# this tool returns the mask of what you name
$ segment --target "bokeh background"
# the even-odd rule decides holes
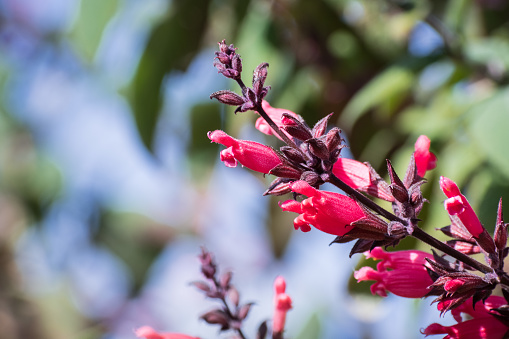
[[[419,330],[434,321],[452,323],[449,316],[440,319],[430,300],[419,301],[390,297],[383,300],[368,296],[369,283],[355,284],[350,278],[361,256],[348,257],[351,245],[328,245],[334,237],[314,231],[305,234],[292,230],[292,215],[279,211],[276,198],[261,196],[270,180],[243,168],[227,169],[218,159],[219,146],[210,143],[205,132],[220,128],[237,137],[277,145],[279,141],[268,138],[254,129],[254,113],[233,114],[233,109],[209,100],[209,94],[220,89],[237,90],[234,83],[218,75],[212,64],[218,40],[234,43],[243,59],[245,82],[258,63],[269,62],[270,104],[300,113],[311,124],[333,111],[335,124],[343,129],[351,147],[343,155],[369,162],[385,175],[385,158],[391,158],[399,172],[404,171],[418,135],[427,134],[439,159],[437,169],[429,173],[425,193],[431,202],[422,212],[422,226],[430,230],[448,224],[437,182],[440,174],[458,181],[487,228],[493,230],[498,197],[509,196],[509,4],[503,0],[311,0],[0,0],[0,337],[5,339],[134,338],[133,329],[147,324],[159,330],[215,338],[219,330],[197,318],[215,306],[188,284],[200,278],[197,255],[203,245],[213,252],[222,269],[234,270],[234,281],[244,302],[255,301],[244,331],[253,339],[257,326],[272,315],[272,282],[278,274],[284,275],[295,306],[288,316],[286,335],[292,338],[420,338]],[[420,246],[409,240],[403,247]]]

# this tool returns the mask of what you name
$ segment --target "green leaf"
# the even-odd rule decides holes
[[[488,162],[495,166],[504,175],[509,179],[509,135],[508,131],[509,123],[509,116],[508,112],[509,102],[509,89],[505,88],[490,98],[475,106],[469,111],[470,117],[469,131],[480,149],[482,154],[487,158]]]
[[[317,313],[313,313],[309,319],[304,326],[303,330],[302,330],[296,338],[297,339],[318,338],[320,338],[321,330],[321,326],[319,318],[319,316]]]
[[[381,105],[387,105],[394,106],[395,103],[398,103],[411,88],[415,77],[412,71],[402,66],[392,66],[384,71],[373,79],[358,92],[347,105],[341,116],[341,122],[339,125],[350,130],[360,117],[371,109]]]
[[[81,2],[80,14],[77,20],[71,35],[72,40],[81,54],[89,61],[93,60],[96,51],[100,43],[104,29],[117,10],[118,0],[85,0]]]
[[[131,103],[140,136],[145,146],[151,151],[154,133],[160,113],[162,101],[162,88],[163,80],[168,73],[173,70],[185,70],[198,52],[207,21],[207,10],[210,0],[197,0],[193,1],[181,0],[174,0],[170,9],[170,12],[161,23],[154,28],[149,38],[147,46],[143,54],[132,85]]]
[[[218,158],[218,145],[211,143],[207,136],[207,132],[221,128],[221,120],[220,113],[221,105],[214,102],[195,105],[192,109],[190,114],[191,130],[191,137],[188,148],[188,157],[190,165],[191,173],[194,179],[200,181],[207,179],[207,175],[210,171]]]
[[[509,42],[508,40],[496,37],[473,41],[466,45],[465,51],[467,58],[473,61],[489,66],[493,69],[494,67],[500,69],[500,72],[503,72],[509,68]]]

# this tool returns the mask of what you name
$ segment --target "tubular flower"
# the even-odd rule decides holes
[[[286,286],[286,282],[282,276],[278,276],[274,283],[275,296],[274,297],[274,310],[273,329],[273,333],[282,333],[284,330],[286,319],[286,315],[288,311],[292,308],[292,301],[289,295],[285,293]]]
[[[267,101],[263,100],[262,103],[262,107],[267,114],[281,130],[285,133],[291,138],[289,134],[285,132],[283,128],[282,117],[283,113],[289,114],[295,117],[299,116],[295,113],[285,109],[272,107]],[[278,134],[274,132],[267,122],[260,116],[255,123],[255,127],[261,132],[267,135],[273,135],[280,139],[281,139]]]
[[[370,267],[363,267],[354,273],[354,277],[358,282],[365,281],[374,280],[375,282],[370,289],[373,295],[378,295],[383,297],[387,297],[387,291],[402,297],[411,298],[423,298],[428,292],[427,287],[433,283],[433,282],[426,271],[419,268],[411,269],[399,269],[388,271],[377,271]]]
[[[499,296],[490,296],[483,302],[477,302],[474,309],[472,298],[469,299],[457,307],[451,310],[451,313],[457,322],[461,322],[462,320],[461,314],[464,313],[468,315],[472,318],[478,318],[493,317],[489,310],[495,309],[502,306],[507,304],[504,298]],[[442,303],[438,303],[437,307],[440,312],[443,307]]]
[[[447,334],[443,339],[499,339],[506,338],[505,335],[509,328],[494,317],[492,315],[491,318],[478,318],[459,323],[451,326],[444,326],[437,323],[434,323],[428,326],[422,333],[426,335]]]
[[[384,184],[383,179],[373,178],[369,166],[363,163],[352,159],[344,158],[338,158],[336,162],[334,163],[332,171],[334,175],[351,187],[388,201],[394,201],[394,197],[390,193],[390,191],[385,190],[376,183]]]
[[[354,277],[358,282],[372,280],[376,281],[371,287],[371,292],[380,296],[387,297],[387,291],[402,297],[413,298],[420,298],[425,296],[429,292],[428,288],[433,282],[426,269],[426,258],[430,258],[433,256],[425,252],[413,250],[389,252],[384,251],[380,248],[376,248],[369,252],[365,252],[366,258],[383,259],[377,266],[378,272],[370,267],[363,267],[354,273]]]
[[[182,334],[170,333],[159,333],[155,331],[155,330],[148,326],[144,326],[136,330],[135,333],[138,338],[153,339],[199,339],[198,337],[194,337]]]
[[[326,233],[341,236],[347,233],[354,227],[351,224],[367,216],[355,200],[341,194],[317,190],[304,181],[297,181],[291,185],[291,190],[296,193],[302,194],[309,197],[301,202],[290,200],[280,203],[280,207],[285,211],[289,211],[299,213],[298,217],[294,219],[294,225],[295,229],[300,229],[304,232],[310,231],[310,225]]]
[[[430,139],[424,135],[420,135],[416,142],[415,147],[414,156],[417,169],[417,174],[421,177],[425,177],[426,171],[431,170],[435,168],[437,159],[435,155],[429,151],[430,143]]]
[[[371,258],[375,260],[382,260],[377,265],[377,269],[380,271],[384,271],[388,269],[413,269],[417,266],[421,266],[424,271],[426,271],[425,266],[427,263],[426,258],[432,259],[434,255],[418,250],[406,250],[390,252],[384,251],[381,247],[377,247],[368,252],[363,253],[367,259]]]
[[[449,198],[444,202],[444,206],[449,215],[456,215],[461,221],[468,231],[473,237],[478,238],[484,232],[484,228],[464,195],[462,195],[457,185],[451,180],[445,177],[440,177],[440,187],[444,193]]]
[[[237,161],[241,163],[242,165],[255,171],[267,174],[274,168],[282,163],[282,162],[277,153],[271,148],[256,142],[250,141],[238,140],[230,136],[223,131],[217,130],[212,132],[208,132],[208,136],[211,141],[222,144],[228,148],[220,152],[220,159],[229,167],[237,167]]]
[[[452,310],[451,312],[458,324],[450,326],[446,326],[436,323],[431,324],[425,329],[420,331],[425,335],[448,334],[443,338],[456,339],[467,339],[488,338],[499,339],[504,338],[509,330],[509,327],[494,317],[490,311],[506,304],[505,298],[496,296],[489,296],[484,303],[479,301],[475,306],[475,309],[471,298]],[[470,320],[462,321],[462,313],[468,314]],[[437,306],[439,310],[447,306],[440,302]]]

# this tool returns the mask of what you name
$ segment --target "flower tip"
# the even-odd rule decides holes
[[[450,179],[444,176],[441,176],[439,182],[440,187],[444,193],[448,198],[450,198],[454,196],[460,195],[461,193],[456,183]]]
[[[425,135],[420,135],[417,139],[416,143],[415,144],[415,149],[429,149],[430,145],[430,139]]]
[[[314,195],[316,191],[316,189],[314,188],[305,181],[303,180],[299,180],[297,181],[296,181],[290,185],[290,188],[293,192],[305,195],[309,197]]]
[[[144,326],[140,328],[139,327],[136,331],[135,329],[135,334],[138,338],[153,339],[163,339],[163,336],[155,331],[154,329],[149,326]]]
[[[286,283],[284,278],[282,277],[284,276],[277,276],[274,282],[274,287],[276,294],[284,293],[286,288]]]

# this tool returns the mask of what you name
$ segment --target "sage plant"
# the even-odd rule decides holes
[[[494,235],[489,234],[454,181],[446,177],[440,177],[440,187],[445,195],[444,207],[450,218],[451,224],[438,230],[451,239],[443,243],[419,227],[419,215],[426,200],[420,188],[425,182],[426,172],[435,168],[437,159],[430,149],[430,140],[425,136],[418,137],[405,174],[400,176],[387,159],[388,183],[370,164],[344,158],[341,154],[345,144],[338,127],[327,127],[331,115],[326,116],[311,127],[296,113],[272,106],[264,99],[271,87],[265,85],[269,63],[262,63],[254,70],[251,88],[242,81],[242,61],[234,46],[222,40],[213,64],[222,75],[235,81],[240,87],[240,94],[227,90],[217,91],[210,96],[224,104],[236,106],[235,113],[253,111],[259,116],[255,126],[262,133],[275,136],[285,144],[277,150],[256,142],[236,139],[223,131],[217,130],[208,133],[209,140],[226,146],[219,156],[227,167],[235,167],[238,163],[252,170],[276,177],[263,194],[281,196],[290,194],[291,198],[278,203],[282,210],[296,213],[294,228],[308,233],[313,228],[337,236],[331,243],[339,244],[355,241],[350,254],[362,253],[368,258],[380,260],[376,268],[364,267],[353,273],[358,281],[374,281],[371,290],[373,294],[385,297],[388,292],[407,298],[433,297],[439,313],[451,312],[457,324],[450,326],[431,324],[420,332],[425,335],[445,334],[445,338],[509,338],[509,276],[504,270],[504,259],[508,253],[507,240],[508,224],[503,221],[502,199],[499,204]],[[272,338],[282,338],[286,313],[291,306],[284,294],[284,285],[280,280],[276,282],[276,308]],[[413,237],[432,247],[429,252],[413,250],[385,251],[390,246],[396,247],[405,237]],[[239,315],[224,316],[227,311],[221,310],[223,329],[236,329],[242,338],[239,323],[232,320]],[[325,191],[320,188],[324,183],[329,183],[342,190],[343,194]],[[391,202],[391,212],[377,204],[372,197]],[[471,256],[482,252],[485,259],[484,264]],[[266,337],[262,325],[256,337]],[[209,287],[196,285],[209,294]],[[492,293],[499,286],[499,296]],[[218,323],[204,317],[205,322]]]

